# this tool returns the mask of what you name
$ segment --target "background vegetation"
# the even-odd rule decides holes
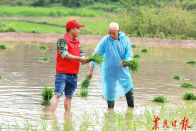
[[[124,32],[131,37],[155,38],[170,39],[188,39],[192,40],[196,39],[196,1],[194,0],[128,0],[84,0],[86,1],[78,0],[73,1],[71,0],[7,0],[0,0],[0,15],[4,18],[0,27],[0,32],[11,31],[23,32],[44,33],[60,33],[64,32],[64,26],[67,21],[51,20],[46,19],[39,22],[43,23],[35,23],[39,18],[30,21],[22,21],[29,24],[27,28],[24,23],[18,23],[20,17],[40,17],[63,18],[73,16],[85,17],[89,20],[79,21],[86,25],[86,27],[82,29],[81,34],[96,35],[104,35],[108,34],[107,29],[108,24],[113,21],[118,22],[120,26],[120,30]],[[50,26],[46,32],[42,24]],[[11,17],[17,18],[11,24]],[[88,17],[94,18],[97,20],[92,20],[87,18]],[[32,21],[34,24],[29,25]],[[10,27],[11,26],[15,26],[14,28]],[[7,5],[1,5],[3,4],[9,4]]]

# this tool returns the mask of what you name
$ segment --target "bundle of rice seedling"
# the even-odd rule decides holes
[[[137,54],[132,57],[135,58],[138,59],[136,58],[141,58],[139,54]]]
[[[132,72],[132,73],[137,72],[139,68],[140,68],[139,63],[137,60],[133,59],[134,60],[126,61],[126,60],[121,62],[124,62],[120,64],[123,65],[123,64],[127,66],[128,66],[129,70],[133,71]]]
[[[44,45],[42,45],[38,47],[40,48],[38,49],[42,50],[46,50],[48,48]]]
[[[194,85],[189,82],[184,82],[186,83],[183,83],[182,82],[181,87],[186,88],[194,88],[196,86]]]
[[[88,86],[90,85],[90,77],[86,77],[82,82],[81,85],[81,89],[84,90],[88,90]]]
[[[132,48],[135,48],[138,47],[134,44],[131,45]]]
[[[83,97],[89,96],[88,95],[88,91],[84,90],[81,90],[80,92],[80,96]]]
[[[144,48],[140,51],[143,52],[148,52],[148,49],[146,48]]]
[[[0,49],[6,49],[6,46],[2,44],[0,44]]]
[[[163,96],[157,96],[159,97],[154,97],[152,101],[154,102],[158,102],[162,103],[166,102],[166,98]]]
[[[46,106],[50,105],[50,101],[49,101],[53,96],[53,90],[55,89],[51,88],[48,88],[48,86],[45,86],[43,89],[42,94],[41,92],[42,100],[41,105],[45,105]]]
[[[103,55],[99,55],[99,53],[96,53],[94,54],[88,58],[87,59],[86,61],[93,61],[97,63],[101,66],[101,65],[104,61],[104,56]]]
[[[190,60],[185,63],[187,64],[196,64],[196,61],[192,60]]]
[[[87,77],[82,81],[81,86],[80,96],[83,97],[88,96],[88,88],[90,84],[90,77]]]
[[[186,93],[184,94],[182,99],[185,100],[196,100],[196,96],[192,93]]]
[[[40,57],[37,59],[44,61],[49,61],[51,59],[47,57]]]
[[[173,79],[178,80],[185,79],[183,77],[177,74],[176,73],[173,77]]]

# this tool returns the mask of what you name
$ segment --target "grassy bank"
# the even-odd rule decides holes
[[[115,21],[119,23],[120,27],[120,29],[126,33],[130,36],[135,37],[156,38],[161,38],[166,39],[164,38],[171,39],[196,39],[196,25],[195,27],[196,19],[196,11],[192,10],[193,11],[188,11],[185,9],[180,8],[173,6],[163,6],[159,8],[155,8],[154,6],[144,6],[142,7],[138,8],[134,11],[129,12],[125,11],[121,12],[120,14],[116,15],[113,16],[112,21]]]
[[[62,17],[73,16],[90,17],[102,17],[107,16],[105,15],[107,14],[100,10],[95,11],[95,10],[82,9],[82,8],[73,9],[64,7],[54,7],[50,8],[38,7],[26,7],[16,6],[12,7],[7,5],[1,5],[0,8],[0,16],[4,16],[3,17],[7,16],[12,17],[10,16],[25,17],[40,17],[44,16],[51,17]]]

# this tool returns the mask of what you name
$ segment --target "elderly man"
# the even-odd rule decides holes
[[[71,21],[67,22],[66,27],[67,32],[62,38],[58,39],[57,44],[57,53],[56,62],[57,60],[56,67],[56,75],[55,84],[54,95],[51,101],[51,113],[55,113],[59,98],[61,97],[64,92],[65,96],[64,105],[65,111],[69,112],[71,107],[71,100],[73,96],[74,92],[77,87],[77,75],[79,71],[79,67],[80,63],[85,63],[86,62],[86,58],[84,55],[84,53],[81,48],[79,40],[75,38],[78,37],[80,31],[80,27],[84,27],[86,25],[78,24],[75,19]]]
[[[94,53],[99,53],[100,55],[104,55],[105,59],[105,61],[101,67],[102,83],[102,93],[103,97],[107,100],[108,106],[108,108],[114,108],[114,101],[119,98],[125,95],[127,101],[128,107],[134,107],[134,102],[133,89],[132,80],[131,78],[129,68],[124,65],[119,65],[121,61],[126,60],[132,60],[133,56],[131,45],[129,38],[125,36],[125,33],[121,32],[120,32],[118,23],[112,22],[109,26],[109,35],[104,37],[98,44],[95,48]],[[89,75],[92,79],[93,68],[94,70],[96,68],[98,64],[94,62],[91,62],[91,66],[89,71],[87,74],[87,78]]]

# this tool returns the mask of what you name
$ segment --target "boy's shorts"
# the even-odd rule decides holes
[[[57,96],[61,97],[64,91],[65,96],[71,99],[73,96],[74,92],[77,87],[77,78],[78,78],[77,74],[68,74],[62,73],[58,73],[54,76],[56,77],[55,82],[55,87],[54,92]]]

